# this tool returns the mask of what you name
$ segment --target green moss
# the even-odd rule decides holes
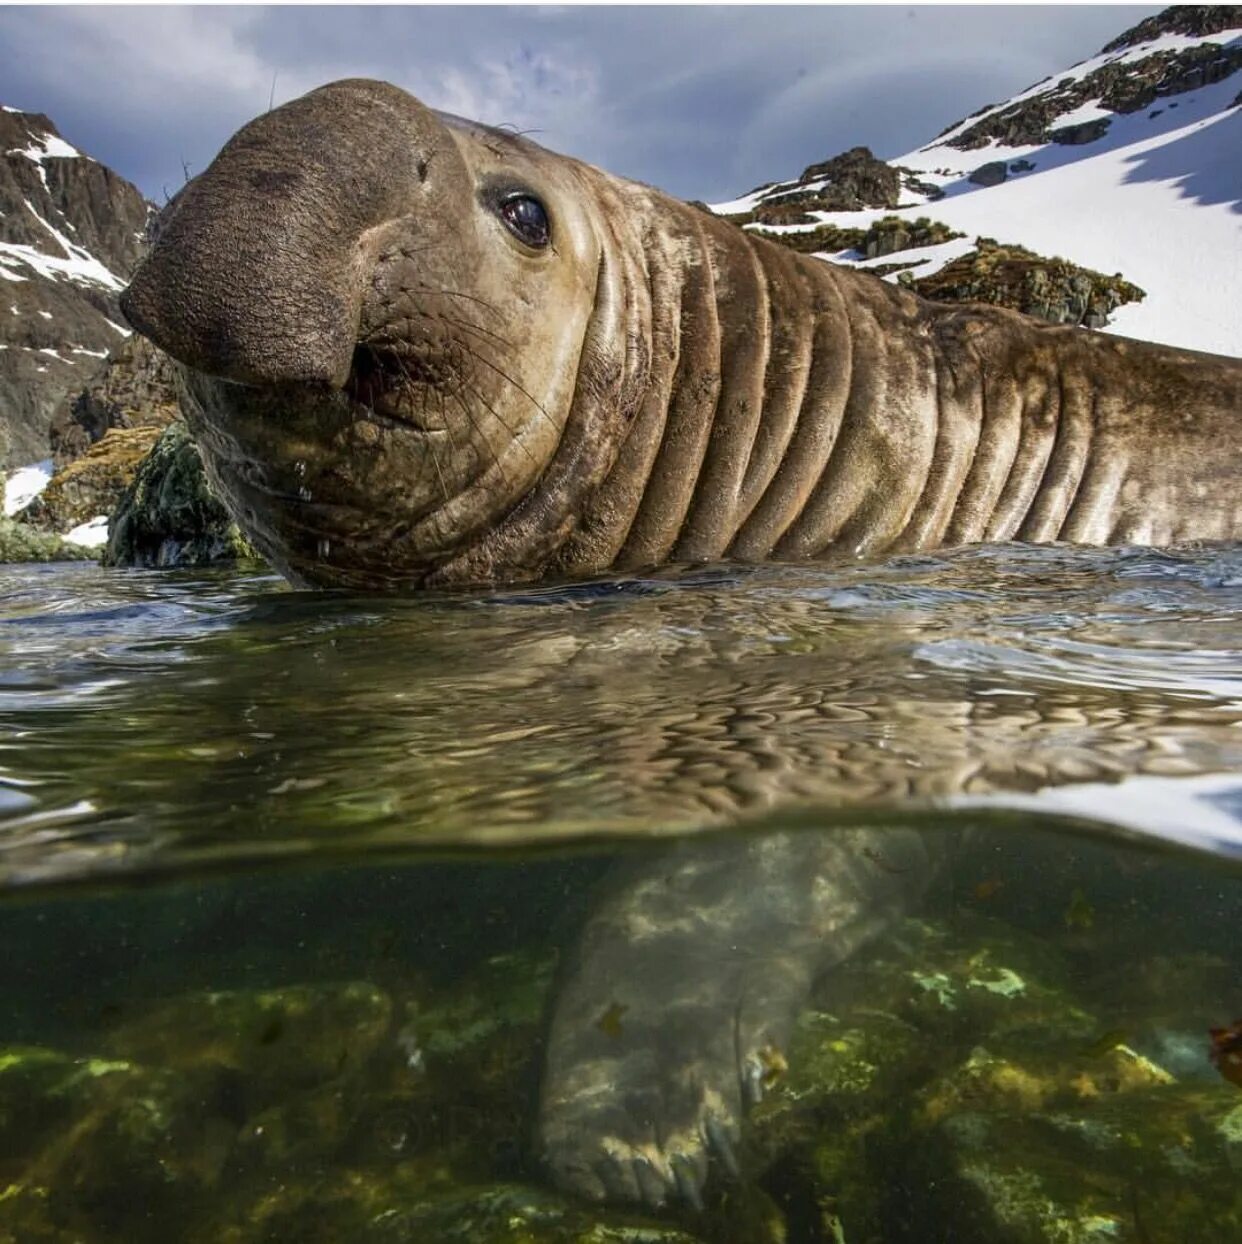
[[[841,227],[828,223],[795,232],[776,232],[758,227],[747,229],[752,233],[801,253],[831,253],[850,249],[869,259],[911,249],[935,245],[963,236],[942,223],[925,217],[911,219],[897,215],[886,215],[865,229]],[[788,220],[769,219],[761,208],[749,216],[760,222],[777,223],[801,223],[794,212],[786,212]]]
[[[1117,307],[1144,299],[1146,292],[1117,274],[1109,276],[1059,258],[1046,258],[1016,244],[999,244],[991,238],[977,238],[976,249],[954,261],[932,275],[914,281],[918,294],[940,301],[999,305],[1053,322],[1102,328]]]
[[[136,475],[113,513],[108,543],[103,558],[105,566],[181,567],[221,562],[259,560],[257,554],[211,491],[198,450],[183,422],[174,422],[163,431],[137,469]]]
[[[0,563],[20,563],[94,560],[95,554],[93,550],[65,542],[60,536],[38,530],[25,524],[0,515]]]

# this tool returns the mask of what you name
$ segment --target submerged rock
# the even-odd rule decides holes
[[[951,919],[914,919],[818,983],[787,1050],[773,1052],[767,1093],[746,1127],[745,1182],[712,1181],[706,1214],[675,1217],[576,1203],[538,1185],[529,1140],[545,1010],[557,963],[552,945],[526,946],[460,967],[376,960],[392,978],[183,993],[109,1020],[91,1058],[31,1046],[0,1050],[0,1240],[118,1244],[414,1243],[774,1244],[783,1241],[907,1244],[932,1238],[967,1244],[1080,1244],[1235,1239],[1242,1226],[1242,1096],[1210,1067],[1204,1030],[1196,1058],[1184,1051],[1196,1034],[1169,1027],[1171,1012],[1184,1027],[1231,1006],[1229,960],[1170,947],[1117,962],[1112,938],[1133,941],[1095,887],[1096,920],[1090,931],[1031,908],[1037,933],[985,914],[995,888],[976,885]],[[1076,864],[1064,881],[1088,885]]]
[[[199,451],[184,423],[177,421],[167,426],[154,440],[112,513],[109,538],[103,557],[105,566],[182,567],[260,558],[209,488]]]

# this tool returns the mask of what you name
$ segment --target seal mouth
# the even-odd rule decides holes
[[[441,358],[394,344],[381,346],[360,344],[354,350],[350,370],[343,389],[362,417],[393,423],[426,434],[447,432],[448,427],[443,408],[443,394],[450,379],[449,370]]]

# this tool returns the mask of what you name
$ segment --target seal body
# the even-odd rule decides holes
[[[576,576],[674,561],[799,559],[834,549],[866,554],[984,540],[1162,543],[1242,535],[1238,418],[1242,413],[1242,362],[1041,323],[996,307],[943,307],[865,275],[790,252],[653,189],[549,152],[519,136],[433,113],[395,86],[350,80],[323,88],[252,121],[166,209],[154,247],[123,299],[128,317],[187,367],[186,408],[216,488],[254,543],[293,579],[313,584],[391,587]],[[543,213],[543,236],[514,228],[535,211]]]
[[[811,557],[831,549],[870,554],[982,540],[1165,541],[1242,536],[1238,418],[1242,413],[1242,363],[1042,323],[996,308],[950,308],[766,242],[655,190],[546,151],[518,136],[433,113],[403,91],[379,82],[347,81],[321,88],[246,125],[164,211],[153,248],[122,300],[131,323],[185,365],[185,409],[216,489],[252,542],[295,582],[382,589],[579,575],[683,561]],[[619,876],[588,926],[553,1010],[538,1125],[537,1150],[558,1183],[592,1198],[698,1204],[710,1164],[735,1171],[738,1125],[814,974],[847,958],[915,902],[943,849],[908,831],[776,836],[761,842],[686,844]]]

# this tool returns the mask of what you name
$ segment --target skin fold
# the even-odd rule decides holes
[[[359,79],[328,85],[251,121],[166,208],[122,305],[132,324],[184,365],[184,407],[214,488],[258,549],[295,584],[378,590],[536,580],[698,561],[803,560],[831,550],[863,555],[990,540],[1166,543],[1242,536],[1241,362],[1038,322],[996,307],[942,307],[871,277],[788,251],[655,190],[544,150],[521,136],[432,112],[398,87]],[[918,901],[944,850],[912,831],[863,830],[678,846],[620,871],[601,900],[562,982],[551,1023],[535,1146],[555,1182],[586,1197],[697,1206],[710,1170],[737,1171],[740,1123],[813,978],[857,951]],[[534,201],[547,238],[515,229]]]

